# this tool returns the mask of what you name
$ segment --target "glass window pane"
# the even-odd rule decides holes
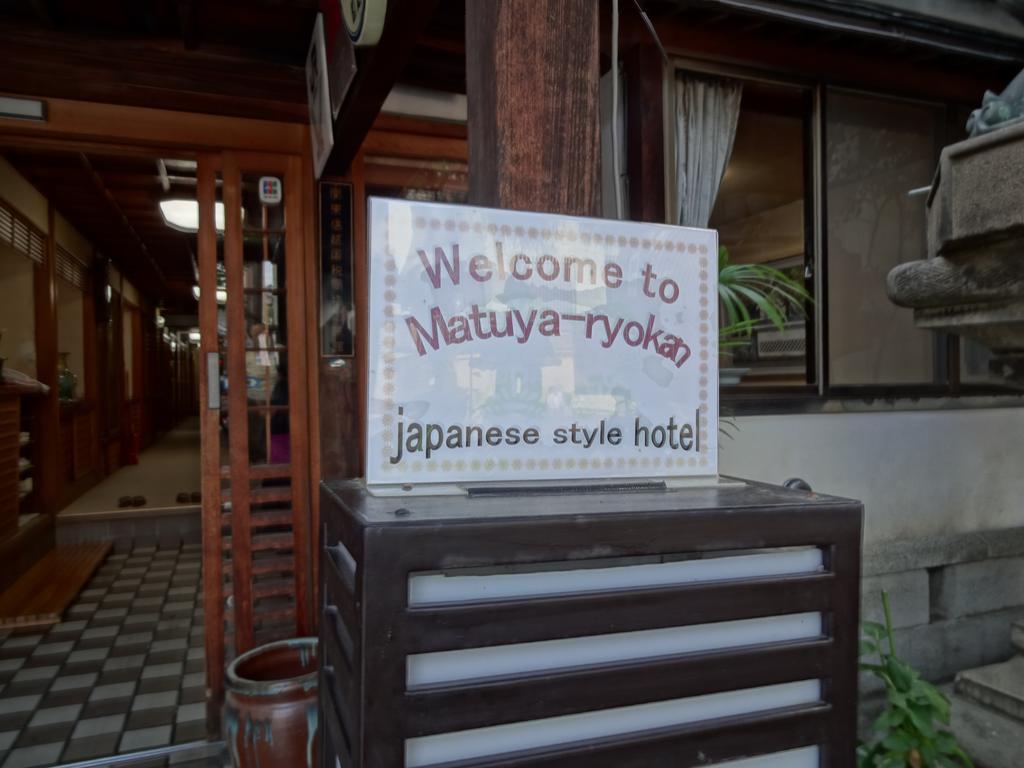
[[[285,287],[284,252],[284,236],[280,234],[245,232],[243,250],[244,267],[243,284],[246,290],[257,289],[282,291]]]
[[[729,265],[767,265],[780,270],[810,291],[809,250],[806,240],[806,123],[811,109],[810,92],[798,87],[744,82],[737,131],[731,156],[708,224],[719,231],[720,247],[726,250]],[[780,386],[808,384],[808,330],[804,308],[791,306],[780,329],[762,315],[750,334],[750,341],[734,348],[722,364],[725,369],[731,368],[740,385]],[[729,375],[723,373],[723,385]]]
[[[1003,368],[1001,364],[995,361],[995,356],[991,350],[979,342],[968,337],[960,336],[960,380],[962,384],[973,385],[1006,386],[1007,380],[1003,374]]]
[[[831,90],[828,95],[826,133],[828,280],[828,325],[830,380],[833,386],[929,383],[934,382],[936,334],[915,328],[911,310],[895,306],[887,297],[885,281],[889,270],[901,263],[926,257],[924,210],[926,191],[932,180],[942,140],[943,107]]]

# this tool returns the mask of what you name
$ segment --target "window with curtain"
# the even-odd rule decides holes
[[[678,71],[675,86],[675,151],[673,220],[679,224],[716,228],[730,264],[767,264],[802,282],[814,303],[789,313],[781,330],[765,319],[756,325],[749,341],[723,359],[723,385],[738,393],[815,393],[838,396],[881,390],[894,395],[937,394],[1004,390],[1002,381],[989,370],[990,353],[971,340],[951,338],[916,328],[911,311],[893,305],[887,297],[885,278],[894,265],[926,257],[925,204],[942,146],[963,139],[963,108],[811,84],[791,83],[749,75],[730,77]]]
[[[713,195],[705,225],[718,230],[721,244],[730,264],[761,264],[777,268],[812,290],[812,258],[808,235],[808,128],[812,113],[811,92],[806,88],[753,81],[737,82],[742,92],[736,111],[731,151]],[[749,341],[734,349],[722,365],[730,369],[731,382],[742,387],[783,387],[806,386],[814,381],[813,355],[809,345],[813,327],[799,308],[793,308],[781,330],[765,318],[752,331]]]

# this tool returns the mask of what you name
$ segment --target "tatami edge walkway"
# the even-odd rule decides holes
[[[187,419],[140,454],[138,464],[124,466],[85,493],[60,512],[59,517],[65,518],[99,514],[114,516],[121,514],[135,516],[149,512],[172,513],[188,509],[198,509],[197,501],[177,502],[178,493],[192,494],[200,489],[200,437],[198,419]],[[144,497],[146,503],[139,507],[118,508],[118,501],[123,497]]]

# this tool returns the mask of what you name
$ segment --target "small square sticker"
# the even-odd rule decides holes
[[[259,179],[259,199],[261,204],[268,205],[276,205],[280,203],[282,199],[282,186],[280,178],[269,176],[264,176]]]

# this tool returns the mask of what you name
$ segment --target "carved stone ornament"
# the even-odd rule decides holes
[[[996,130],[1021,119],[1024,114],[1024,71],[1021,71],[1000,94],[996,94],[991,91],[986,91],[983,97],[982,106],[972,112],[965,126],[970,136],[977,136]]]
[[[899,265],[888,274],[887,286],[890,299],[899,306],[913,308],[916,326],[976,339],[995,353],[991,368],[1008,382],[1024,386],[1024,120],[949,146],[943,150],[927,203],[927,231],[928,259]],[[1020,76],[1013,82],[1024,89],[1024,80]]]

